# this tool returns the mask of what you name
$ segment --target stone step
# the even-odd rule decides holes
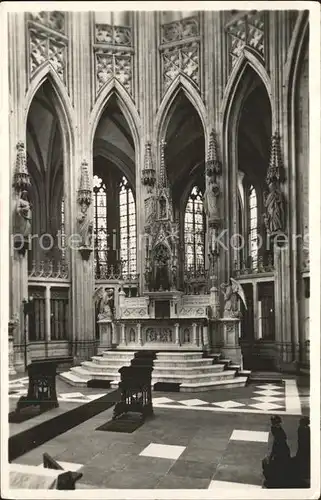
[[[153,373],[167,373],[180,374],[184,375],[188,374],[192,375],[200,373],[214,373],[221,372],[227,373],[222,369],[225,368],[221,365],[199,366],[186,367],[184,366],[171,366],[171,367],[160,365],[154,365]]]
[[[152,377],[152,383],[154,384],[158,382],[168,382],[189,384],[198,383],[198,384],[205,383],[210,383],[219,380],[231,380],[235,378],[235,371],[224,371],[224,372],[195,375],[169,374],[164,374],[156,372],[153,372]]]
[[[186,352],[171,353],[169,352],[158,352],[157,355],[157,359],[162,360],[174,361],[175,360],[179,361],[184,359],[189,360],[187,359],[191,360],[204,359],[202,353],[203,352],[196,353],[198,352],[190,352],[192,353]]]
[[[233,369],[238,371],[239,369],[240,371],[240,365],[238,364],[230,363],[228,366],[229,369]]]
[[[174,366],[177,367],[195,367],[210,366],[214,366],[212,360],[210,359],[193,359],[189,360],[189,359],[182,360],[176,361],[178,360],[169,360],[155,359],[154,362],[154,367],[156,367],[161,366],[170,368]]]
[[[70,385],[77,387],[87,387],[87,382],[92,378],[89,374],[88,379],[79,377],[79,376],[74,373],[70,371],[68,372],[63,372],[58,375],[59,378]]]
[[[181,384],[180,388],[180,392],[200,392],[205,391],[222,389],[240,387],[244,387],[247,382],[247,377],[235,377],[234,379],[228,380],[220,380],[208,383],[185,383]]]
[[[80,367],[73,367],[71,370],[73,374],[77,375],[79,378],[87,380],[87,381],[93,379],[98,380],[96,379],[103,380],[109,380],[119,379],[120,381],[120,374],[116,372],[98,371],[90,371],[84,368]]]
[[[112,350],[110,351],[104,351],[102,352],[102,356],[103,358],[114,359],[132,359],[134,356],[136,351],[124,351],[116,350]]]
[[[81,367],[85,370],[90,373],[101,373],[118,374],[118,370],[124,365],[119,366],[99,365],[99,364],[92,362],[88,361],[86,362],[82,362]]]
[[[91,363],[101,367],[106,366],[110,367],[113,369],[118,369],[122,367],[122,366],[126,366],[130,365],[131,361],[131,359],[111,359],[111,360],[107,358],[96,359],[100,357],[96,356],[95,356],[91,358],[91,361],[82,362],[82,364],[87,363]]]
[[[237,374],[238,376],[249,377],[251,373],[251,370],[239,370]]]
[[[119,361],[112,361],[106,360],[103,362],[99,361],[95,360],[89,361],[84,361],[80,364],[83,366],[91,367],[95,369],[96,368],[102,369],[109,368],[112,370],[116,370],[116,371],[123,366],[129,366],[131,362],[131,360],[125,360],[123,359]]]

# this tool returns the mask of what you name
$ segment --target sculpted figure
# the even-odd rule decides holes
[[[154,195],[150,195],[145,201],[145,218],[146,216],[145,223],[147,224],[151,223],[154,220],[155,216],[156,209],[155,204],[155,199]]]
[[[221,285],[222,292],[224,297],[224,310],[223,317],[228,318],[235,317],[239,317],[240,313],[238,307],[238,300],[240,297],[246,309],[246,301],[245,297],[244,292],[241,286],[237,281],[230,277],[230,283]]]
[[[22,192],[18,200],[16,205],[15,216],[15,233],[22,235],[26,240],[31,233],[32,213],[31,209],[31,205],[28,199],[28,195],[27,191],[22,191]]]
[[[105,288],[102,286],[95,291],[94,296],[94,300],[98,307],[98,320],[105,319],[113,321],[114,317],[114,293],[113,289]]]
[[[203,201],[204,205],[204,210],[210,221],[214,220],[219,219],[219,206],[218,202],[219,194],[219,186],[210,176],[208,182],[205,192]]]
[[[281,191],[276,182],[271,182],[269,185],[269,193],[265,195],[265,200],[266,213],[264,218],[267,231],[271,234],[278,232],[283,231],[284,227],[284,200],[283,195]]]
[[[91,247],[92,243],[93,226],[93,222],[89,219],[88,212],[88,206],[83,202],[80,206],[80,211],[77,217],[78,228],[79,234],[81,237],[81,246],[86,247]]]

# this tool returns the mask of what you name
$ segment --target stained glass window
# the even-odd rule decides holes
[[[194,186],[192,190],[186,205],[184,225],[185,253],[185,267],[188,269],[197,270],[204,269],[204,236],[205,238],[204,223],[203,196],[200,190],[197,186]]]
[[[258,219],[257,198],[255,189],[251,184],[249,191],[249,247],[249,252],[251,257],[252,265],[252,269],[256,271],[258,264]]]
[[[126,275],[136,273],[136,218],[135,203],[132,191],[129,186],[127,179],[123,177],[120,185],[119,198],[120,220],[120,257],[123,262],[123,273]]]
[[[95,266],[98,271],[101,265],[106,265],[107,263],[108,240],[107,213],[107,189],[105,184],[101,178],[95,175],[93,181],[95,220],[94,232],[95,260]]]

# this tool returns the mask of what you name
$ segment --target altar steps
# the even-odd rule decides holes
[[[153,353],[148,361],[153,364],[152,385],[168,384],[179,385],[180,392],[194,392],[233,387],[242,387],[246,385],[250,372],[242,371],[239,366],[224,358],[220,354],[210,355],[205,355],[201,352],[163,352]],[[91,381],[109,381],[111,388],[117,388],[120,380],[120,375],[118,371],[122,366],[128,366],[132,364],[145,363],[140,351],[127,351],[114,349],[109,351],[104,351],[101,356],[93,356],[90,361],[83,361],[80,366],[72,367],[70,371],[60,374],[60,378],[71,385],[82,387],[86,385]]]

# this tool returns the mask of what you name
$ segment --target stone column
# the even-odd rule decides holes
[[[254,340],[260,339],[259,334],[259,325],[260,317],[259,319],[258,300],[258,286],[257,282],[253,282],[253,320],[254,336]]]
[[[80,209],[78,194],[81,187],[82,164],[85,160],[89,184],[88,188],[92,192],[93,169],[92,165],[93,153],[91,141],[91,124],[88,118],[92,107],[91,97],[93,92],[92,83],[92,65],[93,57],[91,51],[91,14],[87,12],[72,12],[71,16],[72,43],[70,47],[72,68],[72,81],[74,108],[74,122],[76,126],[74,132],[75,146],[69,176],[66,181],[69,192],[69,233],[78,235],[79,231],[77,220]],[[95,335],[93,293],[94,289],[94,275],[93,252],[79,252],[80,240],[77,235],[77,241],[73,243],[73,247],[70,251],[72,287],[72,338],[74,358],[76,362],[88,359],[95,353],[96,343]],[[93,206],[91,202],[87,212],[89,218],[93,218]]]
[[[180,340],[179,323],[175,323],[174,325],[175,331],[175,345],[180,346],[181,344]]]
[[[46,286],[45,291],[45,320],[46,324],[45,331],[45,341],[46,343],[50,342],[51,338],[51,314],[50,293],[50,286]]]
[[[14,330],[17,328],[18,324],[18,318],[13,318],[13,319],[9,321],[8,328],[8,341],[9,347],[8,345],[9,376],[13,376],[17,373],[14,366],[14,350],[13,346],[14,336]]]
[[[289,28],[290,16],[280,11],[271,11],[268,15],[268,24],[269,58],[268,62],[271,76],[272,118],[272,132],[280,136],[280,149],[281,155],[280,162],[283,172],[280,187],[284,196],[286,208],[285,212],[284,231],[289,238],[288,242],[281,248],[274,247],[274,256],[276,277],[275,282],[276,345],[276,360],[278,369],[295,370],[299,355],[298,350],[298,301],[296,285],[297,281],[296,242],[292,242],[291,234],[296,231],[293,221],[297,202],[296,196],[291,202],[291,186],[292,180],[291,165],[292,161],[291,157],[292,153],[288,147],[289,125],[288,113],[289,105],[287,99],[287,94],[284,90],[284,72],[289,42]]]
[[[233,362],[242,366],[242,359],[241,348],[239,344],[240,320],[239,318],[223,318],[220,320],[222,323],[224,340],[224,344],[221,349],[222,353],[226,359],[231,359]]]
[[[23,149],[24,162],[26,158],[25,154],[26,144],[26,112],[25,94],[28,87],[27,78],[26,56],[27,50],[26,46],[25,19],[25,13],[20,13],[8,13],[8,41],[9,73],[9,158],[10,186],[14,185],[14,175],[18,166],[15,163],[20,161],[18,157],[19,151],[17,148],[19,143]],[[23,322],[23,316],[22,301],[28,297],[28,272],[27,267],[28,255],[27,251],[24,256],[13,249],[12,241],[9,241],[10,246],[9,263],[10,308],[9,317],[17,316],[20,322],[15,329],[13,335],[15,369],[19,372],[24,371]],[[18,185],[13,188],[9,198],[10,222],[10,235],[14,232],[13,219],[17,195]]]
[[[135,20],[134,33],[136,29],[136,42],[135,73],[136,77],[135,81],[137,98],[136,103],[141,119],[141,124],[139,142],[139,151],[136,152],[136,199],[137,221],[137,264],[140,275],[140,290],[144,290],[146,259],[146,250],[145,227],[146,222],[145,217],[145,199],[152,195],[152,185],[148,185],[142,182],[144,168],[155,168],[154,154],[156,145],[153,141],[154,126],[157,109],[157,90],[156,73],[158,52],[156,45],[157,34],[156,16],[155,12],[142,12],[135,12],[134,18]]]
[[[205,325],[203,327],[203,342],[204,348],[206,351],[209,347],[210,346],[209,341],[208,331],[208,327],[209,326]]]
[[[108,320],[102,319],[98,321],[99,331],[99,339],[98,354],[100,354],[104,351],[111,348],[112,346],[112,334],[114,325],[113,325],[111,320]]]
[[[196,346],[198,345],[197,330],[197,325],[198,324],[194,323],[192,325],[192,343]]]
[[[126,345],[126,341],[125,328],[125,324],[123,323],[121,323],[121,337],[120,341],[121,345]]]
[[[143,344],[142,336],[141,323],[137,323],[137,334],[138,344],[141,345]]]

